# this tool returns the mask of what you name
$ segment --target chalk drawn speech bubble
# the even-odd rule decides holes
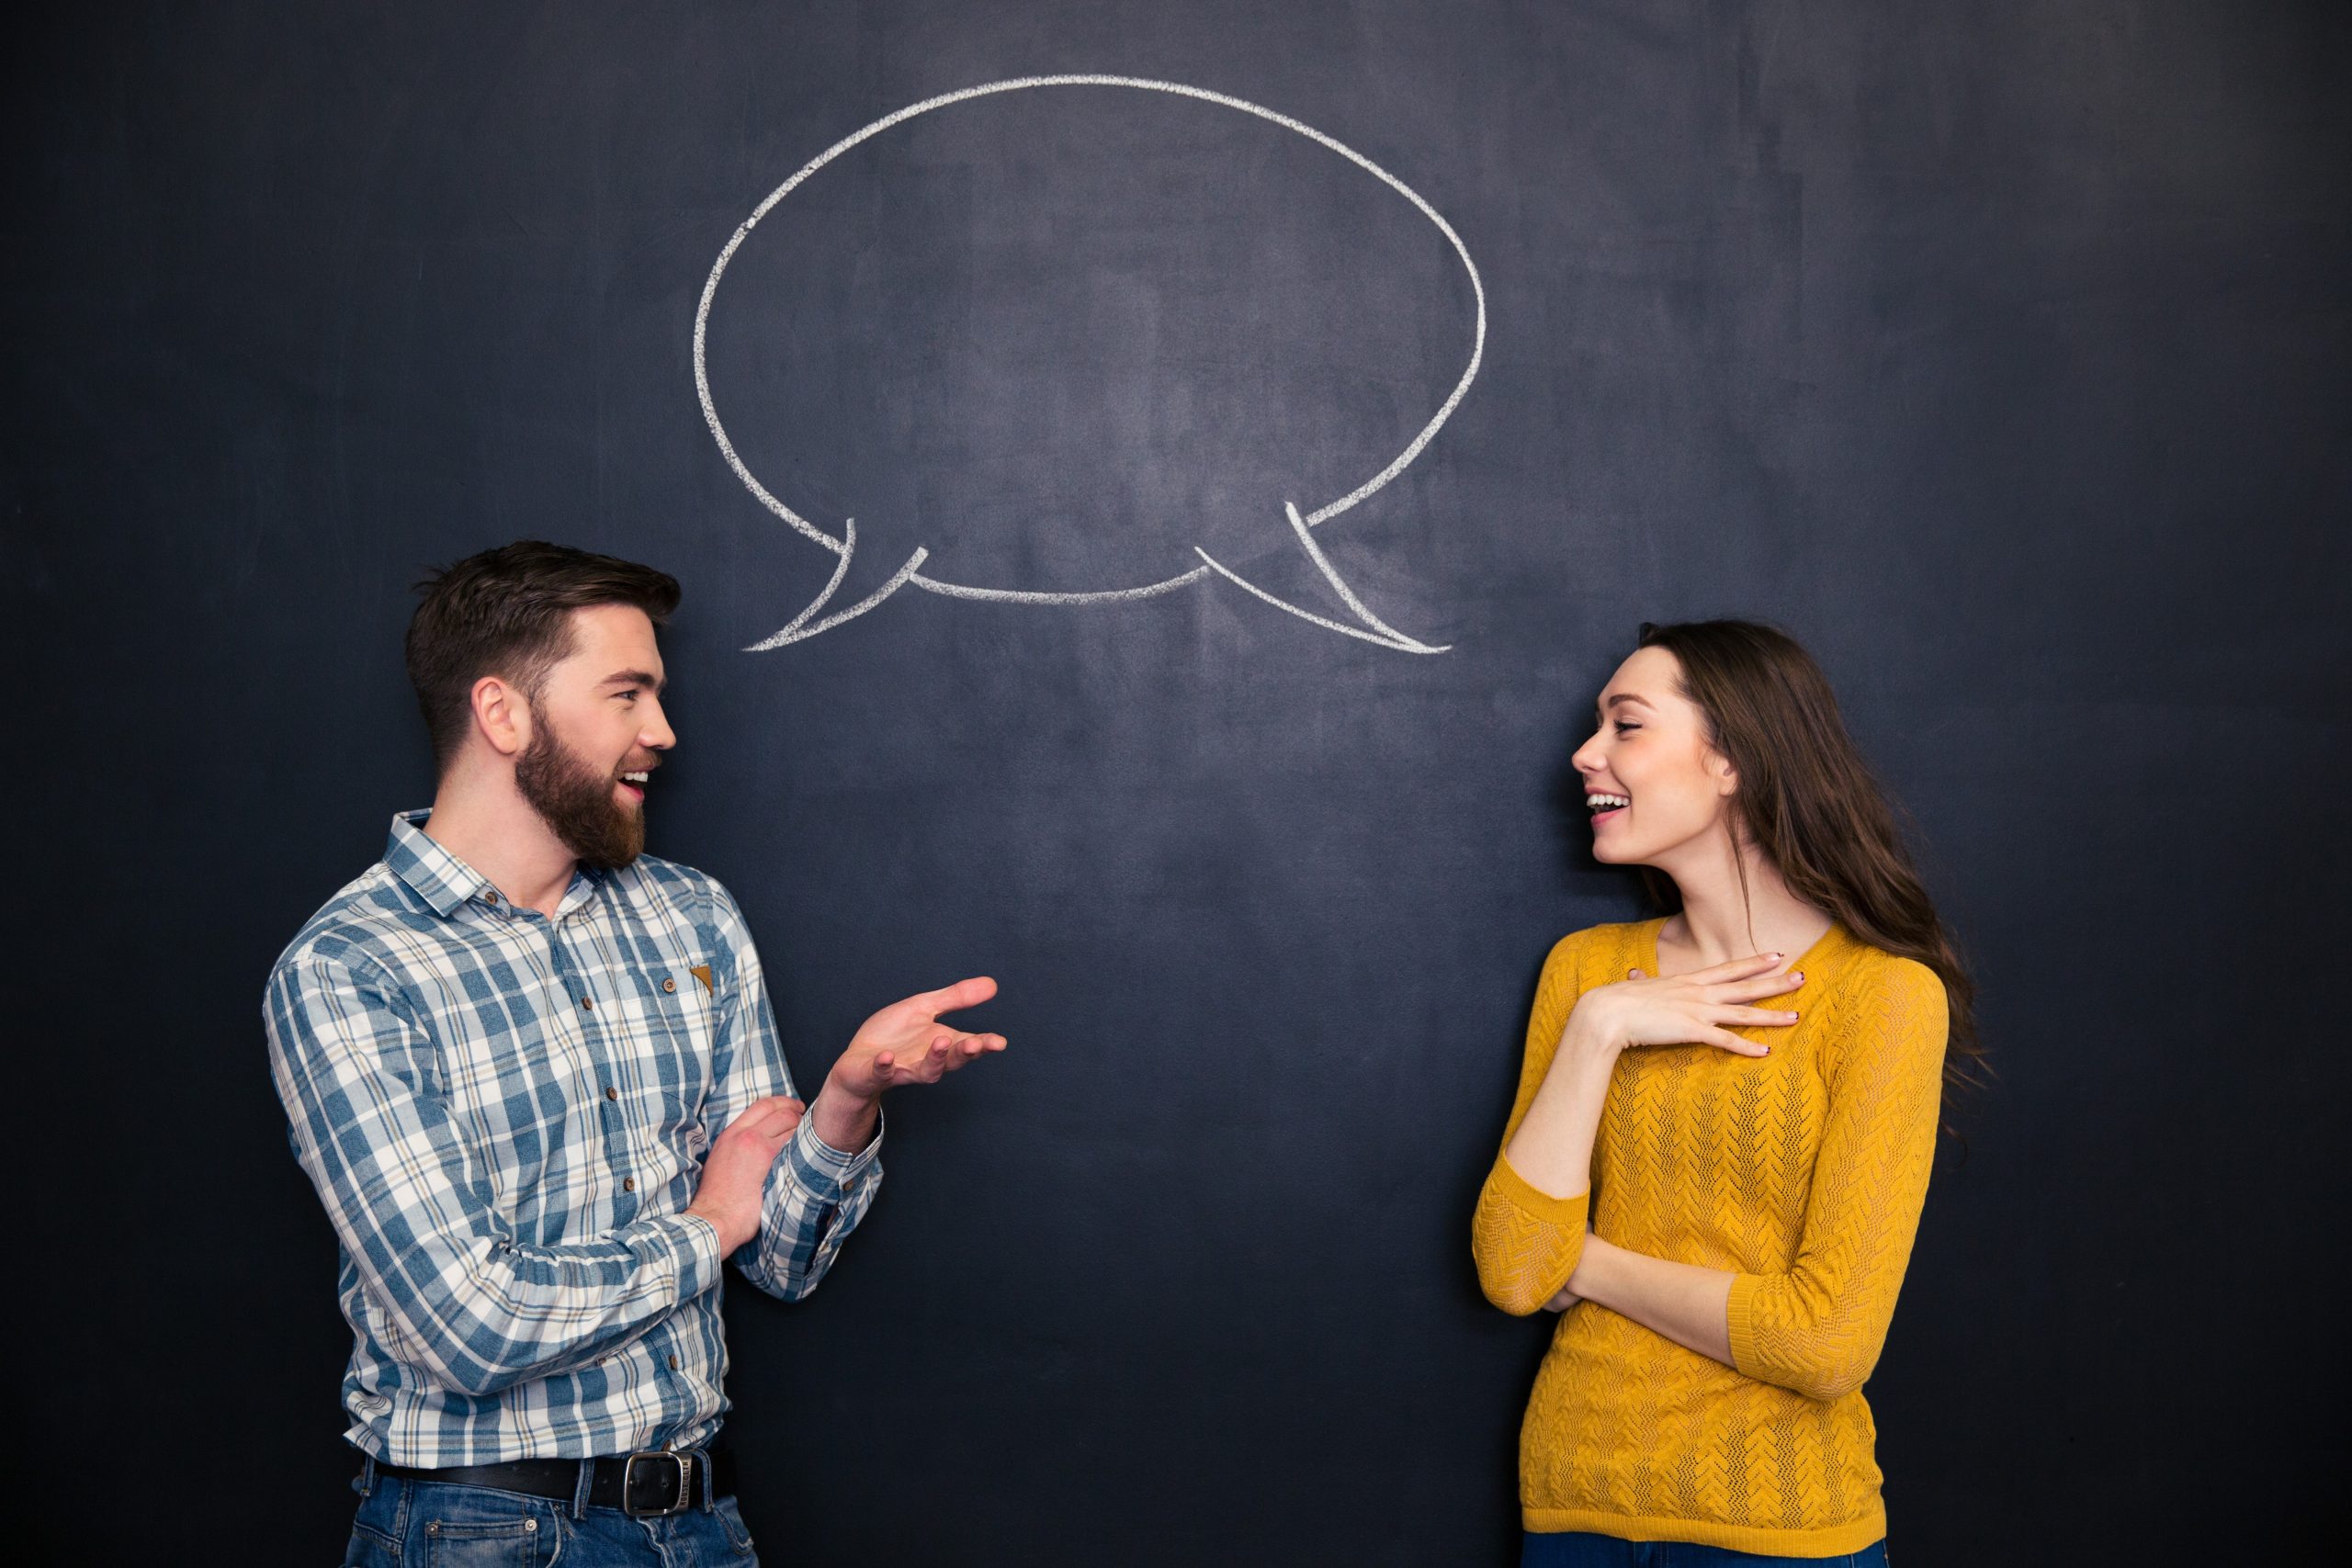
[[[811,637],[866,613],[907,585],[952,598],[1031,604],[1101,604],[1151,598],[1219,575],[1272,605],[1327,629],[1405,653],[1437,654],[1448,649],[1412,638],[1378,617],[1340,574],[1313,537],[1313,528],[1351,509],[1383,488],[1417,458],[1458,407],[1478,373],[1487,327],[1486,305],[1479,271],[1456,231],[1427,200],[1390,173],[1332,137],[1277,111],[1230,96],[1169,81],[1102,74],[1070,74],[1016,78],[985,84],[925,99],[876,120],[831,145],[770,193],[735,230],[707,276],[695,315],[693,357],[696,388],[703,413],[722,455],[741,483],[767,510],[839,558],[827,586],[783,628],[745,651],[765,651]],[[789,195],[825,165],[871,138],[930,111],[992,95],[1058,86],[1107,86],[1181,96],[1252,115],[1300,135],[1352,163],[1407,199],[1444,235],[1468,276],[1476,310],[1472,349],[1467,364],[1444,401],[1406,447],[1371,478],[1339,498],[1304,513],[1293,502],[1283,502],[1284,515],[1303,551],[1361,625],[1352,626],[1310,612],[1251,583],[1194,545],[1201,564],[1160,581],[1138,586],[1083,592],[1040,592],[984,587],[949,581],[921,572],[930,549],[920,547],[880,588],[849,608],[820,616],[845,580],[858,543],[854,518],[845,519],[839,537],[816,525],[763,485],[740,457],[718,414],[709,381],[705,352],[710,310],[729,265],[755,227]]]

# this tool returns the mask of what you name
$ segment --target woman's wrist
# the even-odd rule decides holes
[[[1568,1282],[1568,1288],[1581,1299],[1592,1301],[1600,1305],[1609,1305],[1607,1277],[1613,1248],[1596,1235],[1589,1233],[1584,1240],[1577,1265]]]
[[[1573,1012],[1562,1034],[1558,1055],[1580,1062],[1611,1066],[1624,1047],[1611,1032],[1586,1011]]]

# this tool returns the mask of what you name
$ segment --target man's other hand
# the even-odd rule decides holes
[[[759,1233],[763,1192],[769,1169],[803,1119],[805,1105],[795,1098],[777,1096],[754,1101],[730,1122],[712,1145],[695,1198],[686,1212],[706,1218],[718,1230],[722,1256],[730,1255]]]

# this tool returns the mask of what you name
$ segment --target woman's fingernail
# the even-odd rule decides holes
[[[1801,983],[1804,977],[1803,972],[1795,972],[1791,975],[1790,978],[1792,983]]]

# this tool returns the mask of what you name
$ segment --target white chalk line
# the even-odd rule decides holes
[[[844,521],[844,540],[836,567],[824,589],[791,621],[769,637],[746,648],[745,652],[766,651],[798,639],[797,635],[803,625],[828,603],[844,580],[852,561],[855,547],[855,521],[852,516]]]
[[[809,626],[805,623],[831,598],[844,579],[854,551],[854,519],[847,519],[840,560],[825,589],[791,622],[769,637],[744,649],[747,653],[767,651],[814,637],[872,610],[914,578],[928,551],[919,547],[903,566],[879,589],[850,608]]]
[[[1405,449],[1377,474],[1344,496],[1305,514],[1299,534],[1326,576],[1340,583],[1305,531],[1361,504],[1417,458],[1465,397],[1482,364],[1487,318],[1482,279],[1463,241],[1450,223],[1418,192],[1355,150],[1292,117],[1238,97],[1171,82],[1107,74],[1062,74],[1009,79],[944,94],[904,107],[835,142],[770,193],[733,232],[713,266],[698,301],[693,342],[693,358],[697,393],[706,422],[731,470],[762,505],[812,540],[846,558],[850,546],[810,523],[759,482],[737,453],[716,410],[707,367],[707,320],[717,288],[736,251],[762,219],[804,181],[837,157],[878,133],[919,115],[980,96],[1046,86],[1115,86],[1191,97],[1256,116],[1307,138],[1355,164],[1403,196],[1444,234],[1464,268],[1474,290],[1476,315],[1473,352],[1464,372],[1441,407]],[[1068,605],[1136,601],[1172,592],[1201,579],[1200,569],[1140,587],[1075,593],[983,589],[901,570],[887,589],[852,610],[784,639],[795,642],[864,612],[906,581],[951,597],[1012,603]],[[1352,609],[1397,640],[1393,645],[1430,650],[1385,626],[1340,584]],[[1351,635],[1363,635],[1298,610],[1244,582],[1244,587],[1293,613]],[[1204,561],[1238,582],[1241,581],[1195,547]],[[830,596],[831,586],[804,616]],[[772,638],[759,649],[785,645]]]
[[[1021,591],[988,588],[946,582],[918,573],[910,581],[913,586],[948,597],[984,602],[1076,605],[1130,602],[1170,592],[1201,581],[1208,575],[1206,568],[1195,568],[1181,575],[1148,585],[1117,590],[1077,592]]]
[[[1420,652],[1436,652],[1444,650],[1422,643],[1397,631],[1375,615],[1340,575],[1313,538],[1310,531],[1295,504],[1285,502],[1286,516],[1306,552],[1351,611],[1366,625],[1384,634],[1399,645]]]
[[[1446,652],[1452,645],[1431,646],[1407,639],[1381,636],[1327,618],[1288,603],[1256,586],[1208,555],[1206,551],[1196,546],[1194,550],[1209,567],[1261,601],[1321,627],[1398,651],[1429,654]]]

